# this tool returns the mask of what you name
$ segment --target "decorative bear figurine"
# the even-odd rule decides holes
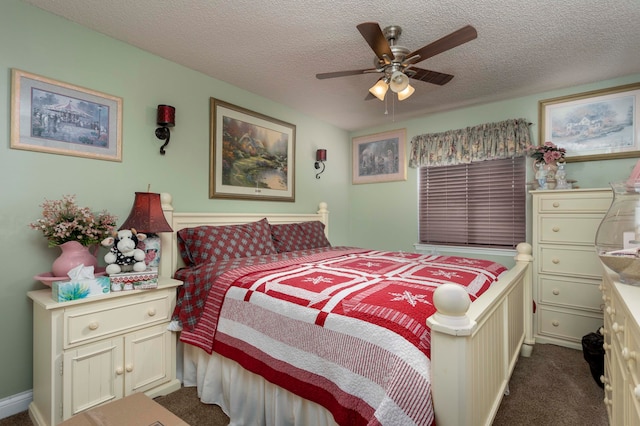
[[[123,272],[142,272],[146,270],[147,266],[145,262],[145,252],[137,248],[138,242],[146,239],[146,235],[142,233],[138,233],[133,229],[123,229],[113,233],[113,236],[105,238],[101,243],[104,247],[111,247],[109,251],[104,257],[106,265],[106,272],[108,275],[117,274]]]

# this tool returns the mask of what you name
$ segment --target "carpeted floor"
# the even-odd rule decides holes
[[[504,398],[493,426],[546,425],[560,426],[577,425],[603,426],[608,424],[606,412],[603,402],[604,392],[594,381],[581,351],[574,350],[552,345],[536,345],[531,358],[521,358],[516,366],[510,385],[510,394]],[[197,398],[195,388],[184,388],[164,397],[157,398],[156,401],[193,426],[227,426],[230,419],[216,406],[201,404]],[[0,426],[33,426],[26,411],[0,421]]]

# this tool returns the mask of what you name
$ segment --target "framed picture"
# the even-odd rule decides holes
[[[210,122],[211,126],[210,157],[210,198],[226,198],[252,200],[295,201],[295,125],[290,124],[216,99],[210,98]]]
[[[61,82],[12,68],[11,131],[11,148],[113,161],[122,161],[122,98]]]
[[[562,148],[566,148],[566,162],[573,162],[624,158],[640,156],[640,83],[632,84],[539,101],[539,117],[540,125],[539,144],[550,141]]]
[[[352,158],[353,163],[352,172],[352,184],[359,184],[406,180],[406,129],[400,129],[387,132],[352,138],[353,148]]]

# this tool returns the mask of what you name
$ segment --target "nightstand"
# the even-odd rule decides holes
[[[55,425],[78,413],[104,403],[138,392],[143,392],[152,398],[170,393],[180,388],[180,383],[176,376],[176,333],[167,329],[176,301],[176,288],[183,283],[175,279],[159,278],[157,289],[113,292],[107,295],[60,303],[53,300],[49,289],[28,292],[28,297],[33,300],[33,401],[29,407],[30,416],[37,425]]]

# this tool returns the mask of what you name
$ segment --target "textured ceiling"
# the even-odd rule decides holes
[[[420,0],[386,1],[232,0],[23,0],[29,3],[99,32],[345,129],[354,130],[455,108],[515,97],[628,75],[640,72],[640,0],[502,0]],[[419,67],[455,75],[454,80],[443,86],[414,81],[415,95],[402,102],[388,100],[385,113],[385,102],[364,99],[379,74],[367,74],[324,80],[317,80],[314,74],[373,67],[374,54],[356,28],[357,24],[369,21],[378,22],[380,26],[399,25],[404,30],[398,44],[415,50],[468,24],[477,28],[479,38],[419,63]]]

